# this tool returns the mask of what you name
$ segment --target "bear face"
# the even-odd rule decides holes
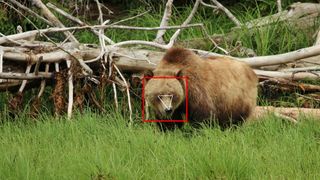
[[[185,100],[185,91],[184,84],[183,80],[174,78],[152,78],[147,81],[147,83],[145,87],[145,98],[147,102],[156,113],[157,117],[163,119],[168,119],[168,120],[172,118],[172,116],[176,109],[182,105]],[[169,73],[160,72],[154,71],[155,76],[173,76]],[[150,71],[148,76],[150,77]],[[152,75],[153,77],[153,72]]]

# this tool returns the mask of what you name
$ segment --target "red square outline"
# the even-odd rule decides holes
[[[144,76],[142,79],[142,115],[142,121],[145,122],[189,122],[188,119],[188,83],[188,76],[150,76]],[[145,80],[148,79],[153,79],[151,78],[158,79],[171,79],[169,78],[176,79],[181,79],[185,80],[185,96],[186,102],[185,100],[186,106],[186,119],[184,120],[156,120],[158,119],[152,120],[146,120],[145,117]]]

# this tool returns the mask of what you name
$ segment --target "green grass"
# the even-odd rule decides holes
[[[150,124],[136,124],[131,128],[127,127],[125,118],[116,113],[108,114],[101,116],[88,112],[83,115],[76,115],[72,121],[58,120],[44,116],[37,123],[17,122],[7,122],[0,125],[0,179],[87,179],[101,177],[108,179],[231,179],[318,179],[320,175],[318,168],[320,167],[320,122],[310,120],[304,121],[297,125],[288,124],[271,116],[258,122],[250,123],[236,129],[231,129],[223,131],[217,128],[206,127],[202,129],[192,131],[188,129],[165,133],[160,132]]]

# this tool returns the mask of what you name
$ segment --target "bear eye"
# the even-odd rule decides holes
[[[154,96],[153,100],[156,102],[160,101],[158,97],[158,95],[157,95],[155,96]]]
[[[173,96],[173,100],[174,102],[178,101],[178,97],[177,96]]]

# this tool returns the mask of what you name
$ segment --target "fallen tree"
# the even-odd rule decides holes
[[[108,83],[113,87],[115,103],[118,107],[117,94],[117,89],[124,89],[127,96],[131,123],[132,109],[130,99],[130,84],[121,73],[137,73],[155,68],[166,50],[173,46],[182,29],[189,28],[201,28],[205,31],[204,27],[201,23],[189,24],[195,13],[200,5],[209,6],[200,0],[196,1],[190,14],[180,26],[167,26],[171,16],[172,0],[167,2],[163,17],[159,27],[138,27],[110,24],[108,20],[104,21],[100,11],[100,25],[91,26],[51,4],[44,5],[41,0],[32,0],[43,16],[36,16],[52,27],[45,29],[38,29],[19,33],[0,37],[0,91],[11,89],[15,87],[19,87],[18,93],[10,102],[11,109],[17,109],[21,103],[25,87],[41,80],[39,92],[37,99],[37,104],[46,85],[46,80],[55,79],[53,94],[56,114],[61,114],[65,108],[70,119],[73,107],[81,105],[85,96],[89,97],[92,104],[104,111],[101,105],[102,99],[98,100],[90,90],[95,86],[103,89]],[[211,41],[214,46],[227,54],[219,54],[198,49],[190,49],[202,56],[210,56],[227,57],[247,63],[254,68],[257,75],[263,80],[267,78],[281,78],[289,80],[297,80],[306,78],[319,79],[319,69],[306,70],[296,69],[280,71],[271,71],[261,70],[262,67],[295,62],[304,59],[320,55],[320,45],[316,44],[313,46],[282,54],[266,56],[257,56],[244,58],[228,56],[228,51],[218,46],[212,37],[206,34],[207,38]],[[154,41],[130,40],[116,43],[104,34],[104,30],[110,28],[151,31],[158,31]],[[95,45],[80,44],[70,31],[79,31],[84,29],[90,30],[99,37],[99,46]],[[271,16],[283,21],[302,17],[306,11],[295,10],[282,12],[278,16]],[[223,11],[238,27],[243,25],[218,1],[212,1],[213,7]],[[65,27],[54,15],[49,8],[69,19],[79,24],[79,26]],[[295,7],[311,9],[313,15],[320,12],[317,4],[301,3]],[[10,7],[17,6],[30,13],[34,11],[14,0],[9,0],[8,2],[0,1]],[[50,38],[50,33],[62,33],[66,36],[64,41],[57,43]],[[162,37],[168,29],[177,29],[166,45]],[[155,50],[136,48],[136,45],[152,46],[160,50]],[[63,97],[64,88],[68,88],[68,98]],[[33,40],[40,36],[48,40],[42,41]],[[254,22],[244,24],[248,28],[252,28]],[[101,4],[96,0],[97,6],[101,10]],[[270,24],[268,19],[263,25]],[[261,23],[254,26],[263,26]],[[282,19],[282,13],[286,17]],[[37,109],[35,104],[34,109]]]
[[[282,107],[264,106],[259,106],[258,108],[257,106],[251,118],[253,121],[261,118],[269,114],[273,114],[285,120],[287,120],[293,123],[297,123],[299,121],[297,121],[299,117],[307,116],[312,117],[318,119],[320,118],[320,109],[302,108],[292,108]]]

